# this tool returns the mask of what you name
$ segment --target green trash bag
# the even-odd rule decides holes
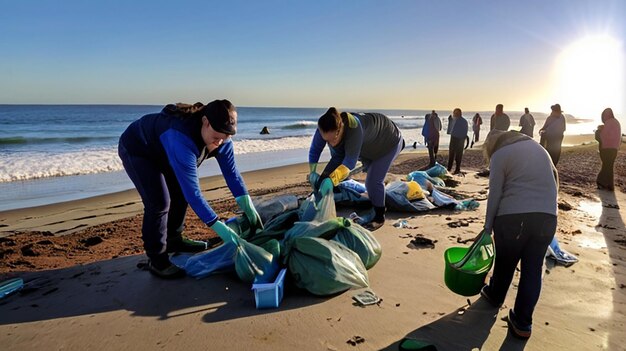
[[[300,237],[294,239],[287,252],[288,267],[296,285],[316,295],[322,296],[335,294],[353,288],[364,288],[369,286],[367,271],[357,254],[337,242],[315,237]]]
[[[299,220],[298,209],[293,209],[280,214],[264,224],[264,230],[257,229],[255,233],[251,233],[248,219],[244,215],[233,217],[226,221],[226,225],[230,227],[234,231],[242,238],[250,242],[258,245],[266,242],[271,239],[282,240],[286,231],[293,226],[294,223]]]
[[[344,228],[344,219],[340,217],[335,217],[335,218],[320,222],[296,222],[291,229],[286,232],[284,242],[288,246],[293,239],[301,237],[318,237],[326,239],[330,239],[335,236],[338,230]]]
[[[299,219],[297,210],[290,210],[276,217],[268,222],[265,226],[264,230],[258,231],[251,237],[247,239],[250,242],[259,245],[263,244],[272,239],[280,241],[284,239],[286,233]]]
[[[382,247],[371,232],[358,224],[342,218],[343,224],[342,228],[337,231],[337,233],[332,240],[337,241],[356,253],[360,258],[366,269],[372,268],[379,260],[382,254]]]
[[[260,246],[248,242],[242,239],[237,239],[237,249],[235,255],[235,269],[238,276],[244,282],[264,283],[273,282],[279,270],[280,246],[279,242],[273,239]]]

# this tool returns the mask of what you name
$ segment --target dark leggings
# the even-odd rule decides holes
[[[558,163],[560,158],[562,142],[563,140],[563,135],[559,136],[551,137],[545,137],[545,148],[548,152],[551,158],[555,167]]]
[[[490,297],[497,303],[503,302],[513,278],[517,265],[521,260],[521,275],[514,307],[514,311],[520,323],[524,326],[530,326],[532,322],[532,316],[541,291],[543,262],[547,248],[555,234],[557,223],[557,217],[553,215],[544,213],[524,213],[496,216],[494,223],[494,237],[496,249],[496,255],[494,271],[489,284]]]
[[[610,190],[614,190],[614,163],[617,156],[617,149],[599,149],[602,164],[601,169],[598,175],[596,180],[597,184],[601,186]]]
[[[151,257],[166,253],[167,240],[181,236],[184,226],[185,216],[188,204],[183,195],[177,180],[172,172],[165,172],[152,161],[146,158],[129,154],[122,142],[119,143],[118,152],[127,174],[134,184],[141,197],[144,207],[144,215],[142,229],[142,237],[146,254]]]
[[[435,137],[437,138],[432,138],[431,140],[427,141],[427,147],[429,154],[429,167],[433,167],[435,165],[439,147],[439,136]]]
[[[451,137],[450,140],[449,150],[448,171],[451,171],[452,167],[454,161],[456,161],[456,165],[455,172],[459,172],[461,168],[461,163],[463,155],[464,146],[465,138],[461,138]]]

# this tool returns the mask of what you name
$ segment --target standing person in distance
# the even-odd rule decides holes
[[[520,117],[519,126],[521,126],[521,128],[520,132],[532,138],[533,138],[535,122],[534,117],[530,113],[528,108],[525,108],[525,114]]]
[[[495,108],[495,113],[491,115],[490,122],[490,131],[494,129],[505,131],[509,130],[510,124],[510,119],[508,115],[503,112],[503,104],[498,104]]]
[[[566,129],[566,120],[562,110],[560,104],[551,105],[551,113],[544,123],[543,127],[539,130],[539,134],[541,135],[543,142],[542,144],[548,152],[555,166],[558,164],[560,158],[562,142],[564,137],[564,133]]]
[[[601,115],[601,119],[604,125],[599,125],[595,135],[596,135],[596,139],[599,143],[599,152],[602,165],[596,181],[598,188],[607,190],[614,191],[614,164],[621,142],[622,137],[621,132],[621,127],[619,122],[615,117],[611,108],[606,108]]]
[[[473,118],[472,121],[473,138],[471,143],[470,148],[473,147],[474,143],[479,141],[480,137],[480,130],[481,126],[483,123],[482,119],[479,113],[476,113]]]
[[[484,230],[489,233],[493,232],[496,255],[493,274],[488,284],[483,287],[481,294],[493,307],[500,307],[504,301],[519,262],[521,261],[521,273],[514,306],[509,312],[508,319],[509,330],[515,336],[521,338],[530,338],[532,329],[532,316],[541,291],[543,264],[547,249],[555,234],[557,225],[557,209],[558,175],[547,152],[537,143],[524,134],[513,131],[507,132],[492,130],[484,142],[485,157],[490,161],[489,192]]]
[[[150,272],[161,278],[178,278],[184,276],[184,272],[170,262],[168,252],[197,252],[207,249],[207,243],[189,240],[182,235],[187,207],[190,205],[199,218],[222,238],[228,238],[236,234],[221,221],[202,195],[198,177],[197,169],[204,160],[215,157],[227,184],[238,204],[249,221],[252,229],[262,228],[261,220],[248,194],[244,181],[236,167],[231,136],[236,133],[237,115],[235,107],[227,100],[216,100],[206,105],[199,103],[193,105],[181,104],[171,104],[164,107],[161,112],[146,115],[130,124],[120,137],[118,151],[124,167],[140,195],[144,206],[142,237],[145,251],[150,260],[148,266]]]
[[[460,108],[455,108],[453,112],[452,130],[450,132],[449,157],[447,170],[452,171],[453,162],[456,162],[456,166],[453,174],[461,174],[461,165],[463,154],[465,141],[468,133],[468,121],[462,116],[462,112]]]
[[[429,131],[428,135],[426,139],[426,143],[429,154],[429,168],[435,166],[436,161],[439,147],[440,133],[442,126],[441,120],[436,113],[434,109],[431,114],[428,122],[429,126]]]
[[[374,206],[373,211],[369,216],[365,216],[360,223],[370,230],[376,230],[384,224],[385,218],[385,188],[384,179],[393,161],[404,147],[404,141],[400,131],[393,121],[383,114],[375,113],[357,113],[339,112],[335,107],[331,107],[318,119],[318,127],[312,140],[309,152],[309,164],[310,168],[309,181],[315,190],[319,190],[323,196],[332,192],[334,187],[349,176],[351,170],[355,168],[357,161],[361,160],[367,175],[365,184],[369,198]],[[327,144],[331,154],[331,159],[320,175],[316,173],[317,166],[321,153]]]

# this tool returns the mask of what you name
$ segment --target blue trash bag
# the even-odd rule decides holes
[[[435,163],[435,165],[425,171],[429,176],[434,178],[435,177],[441,178],[447,174],[447,169],[442,165],[438,163]]]
[[[180,254],[172,256],[170,260],[174,264],[185,271],[190,276],[199,279],[215,273],[219,273],[234,270],[234,259],[237,247],[233,242],[227,242],[210,250],[194,254]]]
[[[445,187],[445,182],[441,179],[437,177],[432,177],[424,171],[413,171],[407,175],[407,180],[411,181],[412,180],[416,181],[423,189],[428,189],[427,180],[435,186]]]
[[[386,185],[386,192],[385,203],[388,209],[392,210],[410,212],[421,212],[430,210],[436,207],[428,200],[424,198],[424,199],[410,201],[407,196],[409,189],[407,183],[400,181],[396,181]]]

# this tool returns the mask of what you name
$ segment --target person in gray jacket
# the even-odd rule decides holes
[[[486,138],[484,148],[485,155],[490,161],[489,191],[484,231],[493,232],[496,251],[496,256],[493,274],[488,284],[481,290],[481,295],[494,306],[501,306],[504,300],[519,262],[521,261],[521,274],[514,306],[509,312],[508,321],[510,331],[516,336],[522,338],[529,338],[531,334],[532,316],[541,291],[542,267],[547,249],[555,234],[557,225],[557,208],[558,174],[547,151],[528,136],[515,131],[506,132],[493,129]]]

